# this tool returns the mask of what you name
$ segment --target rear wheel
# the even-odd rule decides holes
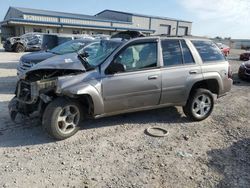
[[[206,119],[211,113],[213,109],[214,105],[214,100],[213,95],[209,90],[205,89],[197,89],[191,94],[186,105],[186,106],[183,107],[183,110],[186,116],[191,119],[195,121],[200,121]]]
[[[15,52],[19,53],[24,52],[25,52],[25,47],[21,44],[17,44],[15,48]]]
[[[83,113],[81,107],[76,101],[63,98],[57,98],[48,105],[45,110],[42,123],[45,129],[52,137],[56,139],[61,140],[68,138],[74,135],[79,129],[80,122],[82,121]]]

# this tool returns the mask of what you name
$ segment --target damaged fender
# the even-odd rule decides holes
[[[101,94],[95,87],[89,84],[83,83],[81,83],[76,85],[71,86],[61,89],[57,90],[56,93],[58,93],[58,92],[63,95],[70,96],[68,97],[84,95],[89,95],[92,99],[94,107],[94,115],[104,114],[104,105]]]

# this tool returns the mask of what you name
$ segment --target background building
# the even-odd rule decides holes
[[[30,32],[54,33],[77,34],[112,34],[115,32],[120,31],[131,30],[140,31],[147,34],[155,34],[178,35],[190,35],[191,33],[192,22],[162,17],[143,15],[110,10],[105,10],[93,16],[78,14],[67,13],[43,10],[24,8],[10,7],[4,19],[1,23],[2,37],[18,36]]]

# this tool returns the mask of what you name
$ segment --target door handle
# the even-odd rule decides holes
[[[193,70],[189,71],[189,74],[197,74],[198,72],[198,70]]]
[[[154,76],[150,76],[149,75],[148,80],[154,80],[158,78],[158,76],[156,75],[152,75]]]

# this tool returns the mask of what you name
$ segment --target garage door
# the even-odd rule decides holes
[[[188,34],[188,28],[186,27],[179,27],[178,30],[178,36],[184,36]]]

